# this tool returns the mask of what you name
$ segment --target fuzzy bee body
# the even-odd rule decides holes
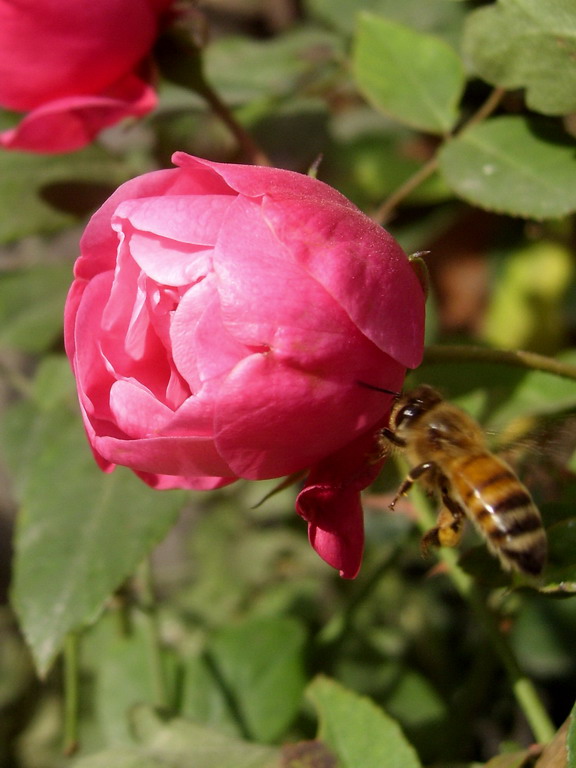
[[[434,546],[456,546],[461,537],[465,519],[470,519],[505,569],[518,571],[533,576],[540,574],[545,564],[547,544],[540,514],[529,493],[508,464],[488,449],[484,432],[475,420],[461,409],[449,403],[432,387],[423,385],[400,396],[391,411],[390,426],[382,431],[383,444],[391,444],[405,453],[411,468],[391,506],[418,480],[429,491],[440,497],[442,504],[436,524],[422,539],[423,552]]]

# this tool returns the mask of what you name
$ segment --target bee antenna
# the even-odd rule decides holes
[[[392,395],[398,398],[402,395],[400,392],[393,391],[385,388],[358,380],[357,379],[357,384],[366,388],[383,393]]]

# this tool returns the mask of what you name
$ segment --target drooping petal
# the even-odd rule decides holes
[[[298,512],[308,523],[308,532],[310,544],[322,559],[338,570],[343,578],[352,579],[356,577],[361,565],[364,543],[363,511],[360,502],[359,490],[352,488],[339,488],[327,485],[312,485],[305,488],[298,496],[296,507]]]
[[[339,570],[343,578],[355,578],[361,565],[364,543],[364,527],[360,491],[371,483],[380,471],[385,458],[379,455],[378,430],[380,424],[373,429],[365,432],[342,449],[326,457],[313,468],[296,502],[296,510],[308,523],[309,540],[316,552],[328,563]]]

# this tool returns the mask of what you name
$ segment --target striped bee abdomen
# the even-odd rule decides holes
[[[494,553],[498,556],[505,567],[533,575],[538,575],[545,565],[547,545],[540,515],[528,491],[509,466],[495,455],[487,452],[458,458],[452,462],[450,477],[454,492],[460,499],[463,507]]]

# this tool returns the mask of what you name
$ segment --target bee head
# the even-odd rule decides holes
[[[423,414],[428,412],[443,400],[439,392],[432,387],[425,385],[421,385],[416,388],[400,396],[392,410],[390,421],[390,428],[395,431],[413,426],[414,424]]]

